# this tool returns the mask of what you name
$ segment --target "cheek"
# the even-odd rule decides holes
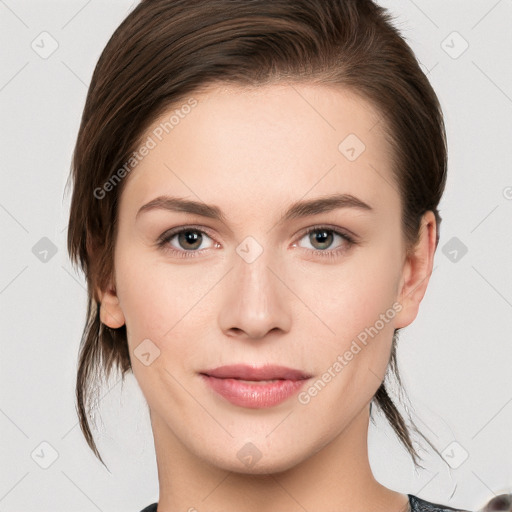
[[[304,302],[311,305],[311,309],[335,332],[336,337],[355,336],[359,330],[374,324],[381,314],[386,314],[396,300],[396,285],[399,275],[397,263],[399,257],[391,244],[384,244],[357,251],[345,260],[340,260],[340,265],[310,267],[308,272],[302,272],[297,282],[298,295],[304,297]]]
[[[116,259],[115,264],[117,293],[125,319],[128,336],[128,341],[132,348],[145,338],[149,338],[156,343],[161,334],[172,326],[172,314],[177,310],[173,294],[169,292],[169,284],[162,273],[155,264],[148,261],[143,252],[139,251],[134,247],[129,247],[120,241],[116,250]],[[163,311],[167,313],[163,316]]]
[[[185,330],[189,332],[187,338],[194,339],[190,334],[191,324],[201,326],[201,319],[207,314],[205,308],[208,303],[208,293],[223,274],[221,270],[202,267],[199,272],[199,265],[189,265],[169,264],[160,256],[150,255],[149,251],[132,248],[124,251],[119,249],[120,256],[116,260],[116,277],[117,291],[126,322],[129,344],[133,347],[145,338],[149,338],[158,346],[168,344]]]
[[[132,363],[132,370],[150,406],[158,408],[159,400],[171,395],[176,405],[184,408],[188,399],[172,376],[198,367],[195,360],[201,341],[201,331],[204,331],[204,323],[200,323],[201,307],[200,299],[206,290],[201,291],[202,286],[190,286],[190,280],[176,267],[156,262],[143,253],[132,250],[122,253],[116,262],[116,278],[117,290],[126,323],[128,344]],[[151,362],[147,366],[138,356],[146,351],[150,353]]]
[[[384,377],[389,360],[394,328],[394,318],[401,307],[396,301],[396,281],[398,277],[397,264],[399,257],[391,244],[383,244],[354,253],[352,258],[326,272],[325,267],[303,281],[303,294],[308,287],[312,295],[305,302],[312,305],[311,309],[321,318],[323,324],[310,315],[306,327],[318,324],[320,331],[326,334],[322,336],[322,355],[318,354],[318,362],[327,369],[337,361],[341,364],[343,377],[334,379],[336,383],[331,388],[332,398],[335,402],[339,394],[352,392],[356,397],[360,392],[365,397],[372,396],[379,384],[379,379]]]

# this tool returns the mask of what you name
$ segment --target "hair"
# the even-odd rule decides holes
[[[393,179],[401,197],[403,238],[408,252],[419,241],[421,216],[429,210],[435,213],[437,227],[436,249],[441,219],[437,208],[445,187],[447,167],[446,137],[442,112],[436,95],[410,48],[393,24],[393,18],[384,8],[369,0],[142,0],[112,34],[97,63],[88,90],[69,175],[73,182],[67,243],[72,265],[80,266],[86,277],[88,292],[87,315],[79,352],[76,385],[77,411],[82,432],[89,446],[103,464],[89,425],[92,397],[97,390],[100,375],[108,378],[114,368],[124,377],[131,367],[125,324],[114,330],[100,322],[100,305],[96,288],[105,289],[113,276],[118,204],[125,180],[100,195],[96,193],[131,157],[145,132],[154,120],[195,93],[213,85],[227,84],[254,87],[280,83],[309,83],[344,88],[370,103],[380,115],[381,129],[390,147]],[[402,388],[396,360],[396,347],[399,329],[395,329],[386,376],[373,398],[417,466],[418,455],[413,445],[408,426],[389,395],[388,378],[394,375]],[[419,432],[411,419],[412,428]]]

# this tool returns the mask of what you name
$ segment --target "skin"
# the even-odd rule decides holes
[[[101,295],[101,321],[114,329],[126,323],[133,371],[149,406],[156,451],[160,490],[158,512],[188,511],[236,512],[258,512],[334,510],[338,512],[386,512],[407,510],[408,496],[388,489],[373,478],[367,448],[370,402],[384,377],[391,351],[393,331],[414,321],[432,271],[436,228],[432,211],[422,217],[420,240],[412,253],[407,255],[400,225],[401,200],[392,178],[391,157],[375,108],[347,90],[311,84],[272,84],[253,89],[219,84],[194,95],[199,104],[172,129],[126,178],[119,205],[119,227],[115,248],[115,272],[110,285]],[[276,406],[265,409],[250,409],[232,405],[206,386],[197,372],[227,364],[279,364],[311,373],[315,382],[347,350],[358,334],[374,324],[396,302],[402,307],[329,383],[305,405],[295,396]],[[343,208],[280,223],[281,216],[292,202],[335,193],[349,193],[372,206],[373,211]],[[225,215],[225,222],[187,213],[156,209],[136,215],[140,207],[158,196],[167,194],[219,206]],[[195,246],[176,235],[165,249],[156,245],[157,238],[170,228],[192,226],[209,230]],[[304,233],[309,227],[325,225],[350,231],[358,242],[351,246],[334,232],[326,242]],[[355,161],[349,161],[337,147],[350,132],[357,135],[367,148]],[[133,350],[146,338],[161,352],[148,367],[135,357]],[[264,251],[250,264],[237,253],[237,246],[250,235]],[[252,467],[242,462],[236,455],[245,444],[252,443],[262,456]],[[172,113],[170,109],[149,128],[147,135]],[[330,259],[321,254],[345,248]],[[182,259],[171,250],[191,255]]]

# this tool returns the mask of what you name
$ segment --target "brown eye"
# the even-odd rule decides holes
[[[186,230],[188,231],[183,231],[179,233],[177,239],[180,246],[185,249],[198,249],[202,242],[202,235],[199,231],[195,230]]]
[[[158,246],[164,249],[181,256],[191,256],[204,250],[206,250],[214,246],[213,240],[203,230],[191,227],[186,227],[184,228],[174,229],[162,235],[158,241]],[[210,245],[205,245],[205,241],[210,240]]]

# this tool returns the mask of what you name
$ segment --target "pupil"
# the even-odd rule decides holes
[[[322,245],[326,245],[328,247],[330,244],[332,236],[332,235],[333,234],[326,230],[322,230],[324,231],[319,231],[312,233],[313,238]],[[321,248],[325,248],[327,247],[323,247]]]
[[[201,239],[201,235],[198,233],[194,231],[185,231],[180,234],[180,243],[185,241],[185,245],[194,245],[193,249],[197,247],[196,246],[200,246]],[[194,244],[195,241],[195,245]]]

